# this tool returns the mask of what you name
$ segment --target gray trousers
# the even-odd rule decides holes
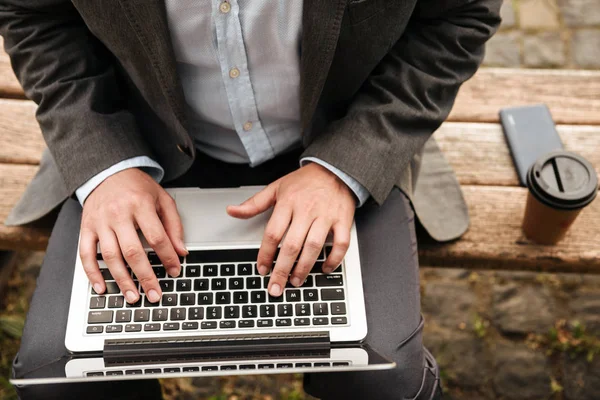
[[[418,260],[413,211],[406,197],[395,189],[382,207],[369,203],[357,210],[356,216],[368,326],[366,342],[373,348],[397,363],[397,368],[388,371],[305,374],[305,390],[313,396],[324,399],[432,399],[439,385],[439,375],[436,361],[422,345],[422,323],[420,311]],[[20,351],[14,361],[13,375],[19,377],[57,359],[66,354],[64,342],[81,214],[81,206],[74,200],[68,200],[62,208],[52,233],[24,329]],[[135,399],[161,399],[159,383],[153,380],[101,383],[64,384],[18,387],[18,392],[21,399],[59,399],[82,398],[86,400],[112,398]],[[185,180],[201,171],[192,171],[170,186],[198,186]],[[263,183],[246,177],[234,168],[226,173],[251,184]],[[229,168],[214,162],[216,170],[222,173]],[[278,176],[288,171],[280,166]],[[201,182],[200,187],[211,187],[210,183]],[[201,175],[206,176],[207,168],[203,166]],[[231,181],[229,186],[237,186],[239,182]],[[273,172],[273,164],[264,168]],[[260,173],[254,169],[250,175]]]

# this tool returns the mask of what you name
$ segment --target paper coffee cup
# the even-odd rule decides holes
[[[540,244],[555,244],[563,238],[581,210],[594,200],[598,191],[598,179],[595,169],[587,160],[577,154],[561,150],[549,153],[537,160],[535,164],[528,170],[527,183],[529,190],[522,228],[526,236],[533,241]]]

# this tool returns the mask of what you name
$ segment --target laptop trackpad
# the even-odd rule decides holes
[[[175,197],[184,228],[185,239],[186,245],[221,244],[244,244],[255,243],[260,244],[266,224],[271,214],[270,210],[249,220],[237,219],[229,216],[226,212],[227,205],[238,205],[260,190],[260,188],[249,188],[198,190],[187,190],[177,191]]]

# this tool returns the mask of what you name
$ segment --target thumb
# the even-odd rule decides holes
[[[271,208],[276,203],[276,184],[273,183],[262,190],[239,205],[231,205],[227,207],[227,213],[234,218],[247,219],[255,216]]]

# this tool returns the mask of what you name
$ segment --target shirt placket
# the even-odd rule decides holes
[[[249,157],[251,166],[259,164],[274,157],[274,150],[260,121],[255,98],[248,69],[248,64],[239,15],[239,6],[237,0],[213,0],[213,15],[216,29],[217,51],[223,81],[235,129]]]

